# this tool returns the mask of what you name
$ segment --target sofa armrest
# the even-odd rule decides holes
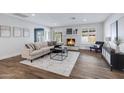
[[[33,50],[25,48],[23,49],[21,54],[22,58],[30,58],[30,55],[32,51]]]

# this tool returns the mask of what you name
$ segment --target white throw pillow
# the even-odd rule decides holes
[[[100,45],[97,44],[97,46],[96,44],[97,48],[100,48]]]
[[[48,43],[46,42],[42,42],[42,46],[40,47],[47,47],[48,45]]]
[[[41,48],[41,44],[37,42],[35,44],[36,50],[39,50]]]

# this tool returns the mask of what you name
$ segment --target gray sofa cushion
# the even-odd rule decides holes
[[[48,46],[54,46],[58,43],[56,41],[48,41]]]
[[[52,41],[54,46],[57,44],[57,41]]]
[[[48,46],[53,46],[53,43],[48,41]]]

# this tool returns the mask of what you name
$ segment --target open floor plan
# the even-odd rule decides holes
[[[123,79],[124,77],[124,14],[114,13],[5,13],[7,14],[1,13],[0,16],[0,74],[0,78],[3,79]]]

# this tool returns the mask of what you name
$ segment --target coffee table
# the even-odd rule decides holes
[[[67,47],[61,46],[59,47],[50,49],[50,59],[61,61],[63,61],[68,55],[68,51]]]

